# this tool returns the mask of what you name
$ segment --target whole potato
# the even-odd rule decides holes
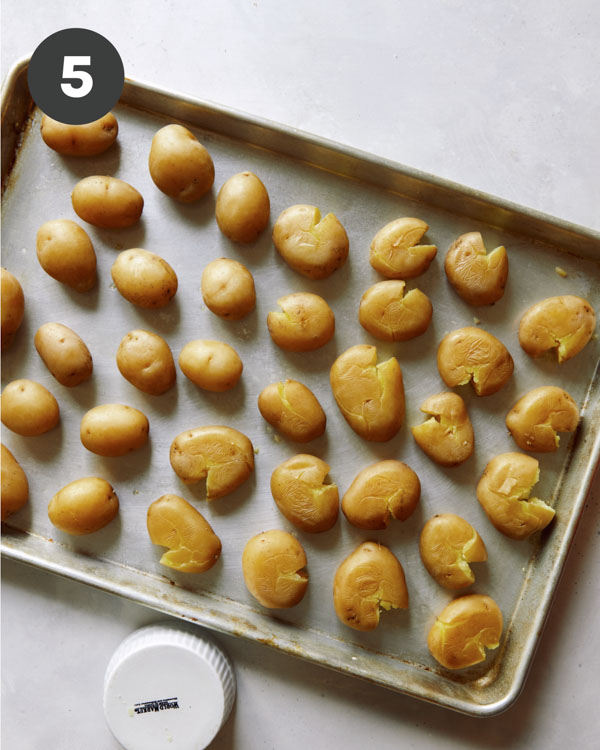
[[[144,330],[137,329],[127,333],[121,341],[117,352],[116,359],[118,368],[123,377],[140,390],[151,395],[160,395],[166,392],[176,383],[176,370],[171,350],[168,344],[160,335]]]
[[[335,215],[331,213],[322,218],[319,209],[314,206],[301,204],[292,206],[282,212],[275,223],[272,236],[275,247],[290,267],[309,278],[317,280],[326,278],[345,263],[349,249],[348,237],[344,228]]]
[[[179,364],[183,372],[194,384],[203,389],[215,392],[221,392],[232,389],[237,383],[243,371],[243,364],[235,349],[223,342],[210,340],[195,340],[185,345],[179,356]]]
[[[290,351],[299,352],[312,351],[325,345],[333,338],[335,331],[335,315],[325,300],[318,295],[305,292],[299,292],[280,297],[276,302],[281,308],[282,312],[268,312],[267,323],[270,335],[275,344],[281,348]]]
[[[422,403],[420,410],[429,417],[426,421],[411,428],[416,443],[431,459],[442,466],[451,467],[464,462],[471,456],[474,450],[474,433],[465,403],[461,397],[452,392],[443,392],[429,397]]]
[[[98,531],[112,521],[117,515],[119,508],[119,500],[112,486],[106,480],[95,477],[85,477],[69,483],[53,496],[48,507],[48,515],[51,523],[59,529],[71,535],[84,535]]]
[[[453,590],[465,588],[476,580],[469,563],[487,561],[487,551],[485,545],[477,532],[466,520],[452,513],[437,514],[427,522],[421,532],[419,549],[422,561],[429,574],[443,587]]]
[[[428,229],[428,225],[420,219],[409,217],[403,217],[390,222],[377,232],[371,243],[369,260],[372,267],[380,273],[390,279],[406,279],[415,277],[425,272],[437,253],[437,247],[433,245],[422,245],[418,244]]]
[[[29,496],[29,487],[27,478],[22,468],[14,456],[3,443],[1,445],[1,520],[3,521],[11,514],[19,510],[27,503]]]
[[[65,219],[47,221],[38,229],[36,243],[38,260],[44,271],[53,278],[79,292],[87,292],[96,285],[96,257],[92,243],[86,232],[75,222]]]
[[[53,395],[43,386],[37,382],[26,379],[21,379],[10,382],[4,389],[1,396],[1,422],[11,430],[23,436],[35,436],[40,435],[54,428],[58,423],[60,416],[59,406]]]
[[[39,328],[34,337],[35,348],[48,369],[58,382],[67,387],[74,387],[87,380],[92,376],[93,368],[92,356],[82,339],[68,327],[58,323],[46,323]]]
[[[359,322],[369,333],[380,340],[389,341],[406,341],[423,334],[427,330],[433,314],[433,307],[428,297],[418,289],[414,289],[404,294],[405,282],[401,280],[386,280],[373,285],[362,296],[359,308]]]
[[[73,208],[78,216],[83,220],[95,226],[103,228],[123,228],[131,226],[139,220],[143,210],[144,202],[142,195],[131,185],[117,178],[96,175],[87,177],[78,182],[71,194]]]
[[[232,320],[240,320],[255,308],[256,296],[254,281],[251,272],[242,264],[231,259],[221,258],[208,263],[203,272],[201,282],[201,290],[203,299],[207,307],[214,313],[223,319]]]
[[[304,568],[307,563],[306,553],[299,541],[289,533],[279,530],[270,530],[257,535],[250,539],[245,546],[242,557],[242,570],[247,589],[262,606],[269,608],[290,608],[302,601],[308,585],[308,575]]]
[[[80,125],[72,125],[59,122],[44,114],[41,123],[41,134],[44,141],[49,147],[60,154],[74,156],[93,156],[105,152],[116,140],[118,133],[118,123],[113,113],[109,112],[101,118],[92,122]]]
[[[22,288],[17,278],[4,268],[1,268],[1,349],[4,350],[11,344],[17,331],[21,325],[24,313],[24,296]]]
[[[576,429],[580,419],[579,410],[573,398],[564,390],[555,386],[543,386],[534,389],[525,394],[512,408],[506,416],[506,425],[517,445],[523,450],[535,452],[552,452],[557,450],[560,442],[558,432],[572,432]]]
[[[177,292],[178,284],[177,276],[172,268],[162,257],[143,249],[135,248],[120,252],[111,269],[111,275],[116,287],[123,297],[133,304],[145,308],[154,309],[163,307],[168,304]]]
[[[288,379],[283,382],[274,383],[269,385],[260,392],[258,399],[258,409],[265,420],[286,437],[294,441],[303,443],[308,442],[322,435],[326,426],[326,416],[319,402],[312,392],[304,385],[297,381]]]
[[[246,243],[254,241],[265,228],[269,222],[270,206],[269,195],[264,185],[258,177],[249,171],[245,171],[229,178],[223,185],[218,194],[216,204],[216,219],[221,232],[233,241]]]
[[[212,568],[220,557],[222,546],[220,540],[204,517],[192,505],[182,498],[172,493],[160,497],[149,506],[147,514],[147,528],[152,543],[170,548],[161,556],[160,563],[165,566],[186,573],[200,573]]]
[[[116,457],[125,455],[140,448],[147,442],[149,431],[149,423],[147,417],[140,411],[130,406],[119,404],[105,404],[94,407],[83,416],[80,427],[80,439],[85,448],[98,455],[109,457]]]
[[[209,153],[189,129],[177,124],[170,124],[157,131],[152,140],[148,163],[151,177],[157,187],[165,194],[181,202],[188,203],[199,199],[211,189],[215,174],[213,161]]]
[[[487,255],[481,232],[470,232],[460,236],[451,246],[445,258],[445,271],[448,279],[459,295],[463,299],[469,304],[476,306],[493,304],[503,296],[508,275],[508,259],[505,247],[500,245]]]

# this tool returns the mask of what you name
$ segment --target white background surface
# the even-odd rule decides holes
[[[417,3],[381,2],[234,1],[184,2],[115,1],[41,4],[30,0],[3,0],[1,77],[16,58],[29,53],[51,32],[74,25],[92,28],[113,41],[123,59],[127,74],[301,128],[595,228],[600,228],[600,141],[596,133],[600,119],[600,9],[592,2],[469,3],[456,0]],[[598,742],[597,682],[600,671],[599,548],[600,488],[589,499],[532,671],[520,700],[502,716],[480,720],[461,716],[286,657],[249,643],[220,637],[237,668],[239,695],[232,717],[213,746],[217,748],[358,748],[370,743],[382,748],[593,748]],[[5,748],[117,748],[104,724],[101,708],[102,673],[115,647],[132,629],[161,618],[152,611],[11,562],[2,562],[2,741]]]

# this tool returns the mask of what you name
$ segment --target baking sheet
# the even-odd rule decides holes
[[[3,356],[2,386],[19,376],[35,379],[53,391],[61,406],[61,426],[44,436],[26,439],[3,429],[3,440],[24,467],[30,482],[30,503],[3,527],[3,553],[125,596],[170,613],[273,645],[283,650],[465,712],[486,716],[506,707],[521,687],[583,503],[583,496],[597,456],[599,411],[594,377],[600,350],[597,338],[560,369],[552,359],[532,360],[520,350],[516,332],[521,313],[538,298],[567,293],[585,296],[598,310],[600,293],[599,243],[594,233],[532,214],[527,226],[527,211],[458,190],[408,171],[208,105],[128,81],[124,99],[146,109],[118,105],[119,140],[106,154],[91,158],[62,157],[46,147],[39,136],[39,111],[34,112],[3,195],[3,264],[20,279],[26,295],[26,317],[15,344]],[[492,527],[475,498],[475,485],[489,459],[516,447],[504,425],[505,413],[526,390],[546,383],[563,386],[585,410],[582,426],[575,437],[564,435],[557,454],[539,455],[541,478],[535,493],[557,507],[557,522],[525,543],[508,540]],[[369,534],[350,526],[342,515],[332,531],[312,536],[296,530],[279,514],[269,492],[272,468],[298,452],[312,452],[327,461],[342,496],[359,469],[379,459],[397,458],[411,465],[422,482],[422,501],[411,519]],[[506,625],[501,646],[481,665],[453,674],[439,667],[426,650],[426,634],[436,615],[453,596],[431,580],[419,560],[418,539],[423,522],[438,512],[455,512],[473,524],[487,543],[489,562],[475,565],[476,583],[469,591],[491,594],[501,607]],[[414,444],[409,427],[422,421],[419,406],[427,396],[446,389],[434,363],[437,344],[446,332],[475,321],[508,346],[515,361],[515,375],[498,394],[478,399],[469,387],[457,389],[466,401],[476,434],[476,454],[460,467],[445,469],[432,463]],[[287,268],[272,246],[269,229],[252,245],[231,244],[219,231],[214,220],[215,192],[230,175],[248,169],[260,175],[271,196],[271,224],[282,210],[293,203],[310,203],[337,214],[351,238],[349,262],[326,281],[311,282]],[[418,216],[429,223],[428,242],[439,245],[438,256],[426,274],[407,283],[426,292],[435,307],[432,323],[425,335],[400,345],[377,342],[358,325],[357,308],[363,291],[381,278],[368,264],[369,240],[384,223],[403,215]],[[145,196],[142,222],[125,230],[104,230],[85,225],[98,255],[99,287],[83,296],[48,278],[36,261],[35,233],[49,218],[76,218],[69,195],[77,180],[90,174],[110,174],[130,182]],[[165,336],[176,358],[186,342],[196,338],[219,338],[237,348],[245,367],[237,388],[225,394],[203,393],[178,372],[177,388],[160,397],[146,396],[121,378],[114,357],[123,334],[141,326]],[[336,407],[328,384],[329,367],[338,354],[355,343],[375,343],[381,359],[396,355],[403,369],[406,397],[406,424],[394,439],[385,444],[366,443],[350,430]],[[331,594],[334,570],[360,541],[375,539],[389,546],[404,566],[411,600],[408,612],[383,613],[379,628],[370,634],[349,630],[336,619]],[[203,485],[184,486],[173,472],[168,461],[170,442],[180,431],[207,424],[228,424],[249,435],[257,451],[255,475],[234,493],[207,505]],[[243,547],[250,536],[272,527],[293,531],[307,550],[310,584],[304,600],[292,610],[270,613],[258,606],[244,587],[240,564]],[[168,491],[183,495],[205,515],[223,542],[223,554],[214,569],[198,576],[179,574],[158,565],[162,549],[151,545],[144,525],[150,502]],[[215,190],[196,204],[181,206],[157,191],[146,167],[151,137],[175,115],[186,124],[202,121],[211,127],[191,128],[212,154],[216,169]],[[489,249],[505,243],[511,261],[505,297],[492,307],[471,309],[448,286],[443,270],[444,251],[459,234],[480,230]],[[279,351],[267,335],[266,316],[281,295],[302,290],[324,295],[336,314],[336,337],[326,347],[306,355]],[[71,538],[52,527],[46,515],[47,501],[65,483],[84,475],[101,475],[113,484],[122,503],[118,519],[91,537]],[[288,377],[302,381],[316,394],[328,417],[327,434],[307,445],[296,445],[275,434],[260,416],[255,402],[264,385]],[[109,270],[119,250],[141,246],[166,258],[178,274],[180,286],[174,301],[160,311],[141,310],[124,301],[112,283]],[[79,441],[79,422],[86,409],[107,402],[127,403],[147,413],[151,427],[149,445],[129,457],[110,459],[89,454]],[[254,273],[258,308],[240,322],[224,322],[203,306],[199,283],[204,265],[219,256],[240,260]],[[82,335],[94,357],[94,378],[71,390],[54,381],[36,353],[31,340],[38,327],[49,320],[64,323]],[[492,219],[504,229],[439,208],[440,204]],[[282,147],[292,143],[296,159],[271,150],[279,133]],[[561,247],[545,244],[523,233],[529,225],[531,236],[560,236]],[[403,185],[407,194],[429,200],[414,201],[396,191]],[[565,279],[554,271],[558,265],[568,273]],[[319,155],[317,167],[307,162]]]

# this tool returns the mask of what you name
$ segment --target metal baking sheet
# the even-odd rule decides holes
[[[516,697],[525,679],[576,526],[599,454],[598,339],[561,367],[550,359],[531,360],[520,350],[516,332],[520,316],[531,303],[547,296],[571,292],[588,298],[597,310],[600,302],[600,236],[594,232],[309,135],[128,79],[116,110],[120,131],[117,145],[95,158],[63,158],[45,146],[39,135],[40,112],[33,107],[26,85],[27,60],[16,64],[2,91],[3,264],[20,279],[26,295],[26,316],[15,343],[3,356],[2,384],[23,376],[44,383],[60,400],[61,425],[42,437],[24,438],[3,430],[3,439],[24,467],[30,482],[30,503],[2,526],[2,553],[188,620],[246,638],[465,713],[484,716],[504,710]],[[504,425],[504,414],[524,391],[544,383],[565,386],[584,411],[577,435],[563,437],[557,454],[539,455],[541,478],[535,493],[555,505],[558,517],[549,529],[522,543],[506,539],[491,526],[475,498],[475,485],[490,457],[516,448]],[[361,532],[342,517],[330,532],[314,535],[298,532],[280,515],[269,493],[270,474],[276,465],[297,452],[312,452],[326,460],[342,495],[359,469],[378,459],[399,458],[414,468],[423,483],[421,505],[410,519],[380,532]],[[418,537],[424,521],[437,512],[456,512],[476,526],[488,547],[489,562],[476,565],[474,591],[494,596],[506,620],[501,644],[481,665],[455,673],[441,668],[426,651],[426,635],[436,615],[453,596],[430,579],[419,560]],[[478,399],[469,387],[459,389],[469,408],[476,435],[476,454],[459,468],[445,469],[432,463],[413,443],[409,427],[421,421],[419,406],[426,396],[444,389],[435,364],[436,345],[447,331],[473,323],[473,317],[508,346],[515,360],[515,377],[496,395]],[[270,192],[273,219],[293,203],[312,203],[336,214],[347,229],[351,245],[349,262],[326,281],[310,281],[288,269],[273,248],[269,229],[252,245],[235,245],[221,235],[214,220],[215,192],[228,176],[248,168],[258,174]],[[372,235],[390,219],[405,215],[422,217],[429,224],[428,241],[438,245],[438,256],[427,273],[408,284],[423,290],[432,300],[435,316],[426,334],[409,342],[390,345],[375,341],[357,323],[358,301],[366,288],[380,279],[367,262]],[[50,279],[36,262],[36,230],[47,219],[75,218],[69,196],[76,181],[90,174],[110,174],[130,182],[144,194],[145,206],[141,222],[132,228],[112,231],[86,226],[98,255],[99,285],[82,296]],[[243,377],[234,390],[224,394],[201,392],[179,372],[177,386],[162,397],[146,396],[120,377],[114,357],[121,337],[136,326],[156,331],[167,339],[176,357],[186,341],[201,337],[226,340],[236,348],[245,363]],[[407,409],[406,424],[394,439],[381,445],[364,442],[350,430],[336,407],[328,383],[329,368],[337,354],[357,343],[376,343],[380,358],[396,355],[404,371]],[[353,632],[338,621],[332,606],[332,578],[337,565],[365,538],[388,544],[404,566],[410,595],[410,610],[383,614],[379,628],[370,633]],[[255,475],[234,493],[207,505],[203,485],[184,486],[169,467],[169,444],[180,431],[205,424],[229,424],[249,435],[257,451]],[[307,551],[310,583],[305,599],[292,610],[269,612],[259,607],[246,590],[241,575],[241,551],[250,536],[273,527],[295,532]],[[181,494],[205,514],[224,544],[221,559],[211,571],[197,576],[174,573],[158,564],[162,549],[151,545],[144,524],[150,502],[167,491]],[[151,139],[156,129],[173,120],[190,126],[212,154],[216,169],[215,191],[196,204],[179,205],[159,192],[150,179],[146,164]],[[448,285],[442,268],[445,251],[458,234],[481,230],[488,248],[506,244],[511,262],[506,296],[494,306],[474,309],[461,302]],[[335,339],[317,352],[288,354],[271,344],[265,317],[280,295],[300,289],[322,294],[334,309],[337,325]],[[297,446],[276,435],[260,417],[255,402],[265,384],[288,377],[303,381],[316,393],[328,416],[327,434],[307,445]],[[90,537],[70,538],[50,525],[46,503],[69,480],[97,474],[113,483],[121,501],[119,518]],[[151,438],[148,446],[128,458],[104,459],[86,451],[79,441],[79,422],[86,409],[105,402],[123,402],[143,410],[151,421]],[[143,310],[126,303],[111,283],[110,267],[120,249],[144,247],[165,257],[178,273],[180,284],[175,301],[160,311]],[[257,310],[239,322],[224,322],[204,308],[199,288],[204,264],[221,256],[238,259],[254,273],[258,297]],[[94,355],[94,378],[70,390],[54,381],[33,349],[32,338],[40,324],[59,321],[79,332]]]

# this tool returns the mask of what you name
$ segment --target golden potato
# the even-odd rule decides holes
[[[418,245],[419,242],[428,229],[428,225],[420,219],[409,217],[405,217],[391,221],[378,231],[371,243],[370,250],[370,264],[378,272],[390,279],[406,279],[415,277],[425,272],[437,253],[437,247],[433,245]]]
[[[81,219],[95,226],[103,228],[124,228],[135,224],[140,218],[143,210],[144,202],[142,195],[131,185],[119,179],[108,176],[95,175],[87,177],[78,182],[71,194],[71,198],[74,211]]]
[[[177,124],[170,124],[157,131],[152,140],[148,163],[151,177],[157,187],[165,194],[181,202],[189,203],[197,200],[209,192],[213,184],[215,173],[213,161],[209,153],[189,129]]]
[[[485,545],[477,532],[466,520],[452,513],[436,514],[427,522],[421,532],[419,549],[422,561],[429,574],[443,587],[453,590],[465,588],[476,580],[469,563],[487,561],[487,551]]]
[[[262,390],[258,398],[258,409],[265,420],[286,437],[296,442],[305,443],[317,438],[324,433],[326,426],[326,416],[319,402],[312,392],[303,384],[294,380],[286,379],[285,381],[271,384]]]
[[[396,460],[383,460],[370,465],[359,472],[342,498],[342,510],[348,521],[358,528],[373,530],[388,528],[390,517],[404,522],[413,513],[420,499],[421,487],[418,476],[408,465]]]
[[[186,344],[179,355],[179,365],[186,377],[199,387],[214,392],[223,392],[234,387],[240,378],[243,370],[243,363],[236,351],[229,345],[221,341],[207,340],[195,340]]]
[[[54,495],[48,506],[48,515],[52,524],[61,530],[71,535],[83,535],[95,532],[103,528],[115,518],[119,509],[119,500],[112,486],[106,480],[95,477],[86,477],[71,482]]]
[[[17,278],[4,268],[1,271],[1,349],[4,350],[11,344],[17,331],[21,325],[24,314],[24,296],[22,288]]]
[[[201,573],[212,568],[220,557],[222,546],[220,540],[204,517],[186,500],[174,494],[165,494],[150,505],[147,512],[147,528],[152,543],[169,548],[161,557],[160,564],[183,573]]]
[[[509,266],[505,246],[499,246],[487,255],[481,232],[470,232],[460,236],[450,247],[445,259],[445,271],[448,279],[460,297],[470,305],[478,306],[491,304],[499,300],[503,296],[508,275]]]
[[[401,280],[385,280],[370,287],[362,296],[359,308],[359,322],[369,333],[380,340],[389,341],[406,341],[423,334],[427,330],[433,314],[433,307],[428,297],[418,289],[413,289],[404,296],[405,282]]]
[[[96,256],[91,240],[85,231],[75,222],[66,219],[50,220],[43,224],[37,232],[36,244],[38,261],[45,272],[53,278],[79,292],[87,292],[96,285],[97,278],[96,269],[97,265]]]
[[[4,521],[11,514],[19,510],[28,502],[29,496],[29,487],[27,478],[22,468],[14,456],[3,443],[1,445],[1,520]]]
[[[267,325],[272,339],[276,345],[285,350],[297,352],[312,351],[325,345],[333,338],[335,331],[335,315],[325,300],[318,295],[304,292],[299,292],[280,297],[277,302],[282,312],[269,312],[267,318]]]
[[[141,411],[126,405],[113,403],[96,406],[87,412],[82,418],[80,428],[80,439],[85,448],[94,453],[106,457],[116,457],[125,455],[142,447],[148,441],[149,423],[147,418]]]
[[[254,241],[268,224],[270,212],[270,202],[268,193],[264,185],[256,175],[249,171],[245,171],[229,178],[223,185],[218,194],[216,204],[216,221],[221,231],[232,241],[246,243]]]
[[[558,432],[572,432],[576,429],[579,422],[579,410],[573,398],[563,389],[553,386],[543,386],[530,391],[517,402],[508,413],[506,419],[506,425],[518,446],[523,450],[538,452],[553,452],[558,448],[560,440]]]
[[[403,423],[405,410],[402,372],[397,360],[393,357],[383,363],[377,364],[377,347],[366,345],[357,345],[348,349],[335,360],[330,371],[330,381],[333,394],[340,411],[352,429],[365,440],[380,442],[384,442],[392,438],[398,431]]]
[[[234,491],[249,477],[254,469],[254,450],[251,442],[245,435],[231,427],[223,426],[206,426],[183,432],[173,440],[170,450],[170,460],[172,468],[185,484],[192,484],[206,478],[207,501],[213,500]]]
[[[334,575],[333,594],[335,611],[341,622],[350,627],[362,631],[374,630],[379,623],[381,607],[386,610],[401,608],[406,610],[410,604],[402,565],[387,547],[375,542],[361,543],[341,564]]]
[[[285,461],[276,467],[271,476],[271,493],[279,509],[286,519],[303,531],[313,533],[323,532],[332,528],[337,520],[339,509],[339,497],[337,485],[325,483],[325,478],[330,469],[329,465],[317,457],[306,454],[299,454]]]
[[[471,594],[459,597],[450,602],[437,617],[435,622],[429,632],[427,643],[431,654],[441,665],[449,669],[462,669],[484,661],[486,657],[486,649],[494,649],[498,647],[503,627],[503,617],[498,605],[488,596]]]
[[[76,156],[91,156],[98,155],[106,151],[116,140],[118,133],[118,123],[113,113],[109,112],[101,118],[92,122],[80,125],[72,125],[59,122],[44,114],[41,123],[41,134],[44,141],[51,149],[63,155]]]
[[[208,264],[203,271],[201,282],[201,291],[204,302],[211,311],[220,317],[227,320],[240,320],[254,309],[256,302],[256,295],[253,277],[249,270],[242,264],[231,259],[221,258]]]
[[[309,579],[308,574],[304,569],[307,563],[306,554],[300,542],[287,532],[279,530],[271,530],[257,535],[250,539],[245,546],[242,557],[242,567],[245,583],[252,596],[263,606],[269,608],[290,608],[299,603],[305,594]]]
[[[316,280],[326,278],[345,263],[349,249],[349,242],[345,229],[333,213],[328,213],[323,219],[318,208],[310,205],[294,205],[283,211],[278,218],[273,228],[273,242],[278,252],[291,268],[309,278]]]
[[[490,395],[500,390],[506,383],[513,373],[514,363],[510,354],[502,342],[486,331],[471,325],[451,332],[442,339],[437,351],[437,363],[439,372],[446,385],[453,387],[470,383],[478,396]]]
[[[11,430],[23,436],[35,436],[40,435],[54,428],[58,423],[60,416],[59,406],[53,395],[43,386],[37,382],[26,379],[21,379],[10,382],[4,389],[1,396],[1,422]]]
[[[176,383],[176,370],[171,350],[168,344],[160,335],[144,330],[136,329],[126,334],[120,343],[116,357],[117,366],[124,378],[141,391],[151,395],[160,395],[166,392]]]
[[[563,363],[576,355],[587,345],[595,329],[596,317],[593,308],[586,299],[572,295],[564,295],[544,299],[529,308],[522,316],[519,327],[519,342],[524,351],[532,357],[539,357],[549,350],[556,349],[558,362]]]
[[[93,374],[93,360],[88,348],[80,337],[73,330],[59,323],[46,323],[37,330],[34,339],[35,348],[49,371],[58,382],[67,387],[73,387],[88,380]]]
[[[154,309],[163,307],[168,304],[177,292],[178,284],[177,276],[171,266],[162,257],[143,249],[136,248],[120,252],[111,269],[111,276],[116,287],[123,297],[133,304],[145,308]]]
[[[466,406],[462,398],[453,392],[444,392],[428,397],[419,408],[430,418],[421,424],[411,428],[414,439],[421,449],[433,460],[442,466],[451,467],[464,462],[471,456],[474,450],[474,435],[472,425],[467,412]]]
[[[516,452],[509,452],[497,456],[489,462],[477,486],[477,498],[491,522],[500,532],[513,539],[521,540],[546,527],[555,516],[555,510],[540,499],[530,497],[532,489],[539,479],[539,462],[532,457]]]

